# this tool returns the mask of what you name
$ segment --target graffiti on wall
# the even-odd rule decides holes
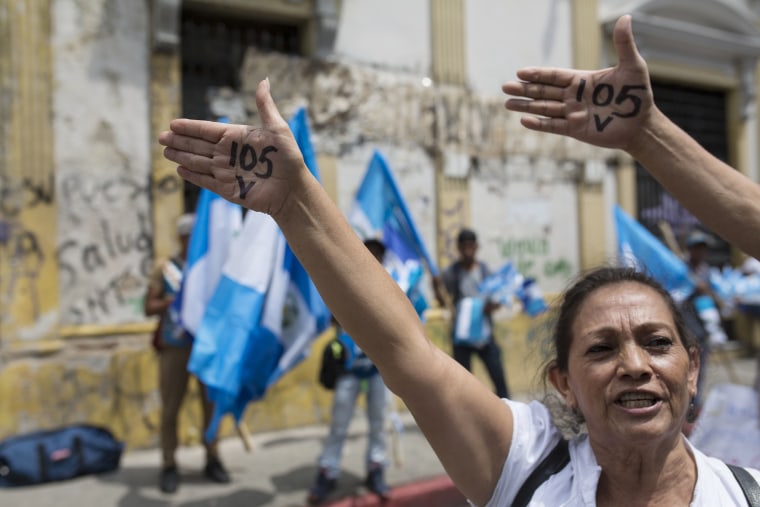
[[[97,181],[80,174],[72,174],[61,179],[59,190],[59,242],[56,254],[60,269],[62,322],[69,324],[96,323],[115,323],[142,320],[142,302],[146,280],[151,270],[153,245],[150,211],[150,181],[137,181],[125,175]],[[168,180],[155,183],[158,193],[179,192],[179,187]]]
[[[563,256],[552,251],[550,237],[546,234],[538,234],[533,236],[501,238],[496,240],[502,257],[512,261],[520,273],[527,277],[535,278],[540,281],[567,280],[574,272],[574,268],[571,262]]]
[[[39,206],[47,206],[53,204],[55,197],[54,178],[52,174],[40,180],[29,177],[23,177],[15,181],[0,171],[0,217],[9,220],[17,218],[23,209],[34,209]]]
[[[61,179],[56,189],[54,175],[39,181],[29,178],[13,179],[0,172],[0,264],[0,300],[7,309],[14,298],[23,298],[27,304],[14,307],[14,314],[0,316],[1,322],[34,323],[43,314],[42,302],[43,269],[50,261],[58,264],[61,322],[65,324],[112,323],[142,320],[142,301],[147,277],[151,271],[153,243],[150,210],[150,181],[140,182],[125,176],[95,181],[83,175],[74,175]],[[58,223],[50,229],[52,237],[43,237],[23,216],[39,208],[57,205]],[[173,175],[169,175],[152,184],[157,196],[163,196],[182,191],[181,182]]]
[[[7,323],[11,321],[26,323],[32,323],[38,319],[42,312],[41,289],[38,283],[43,266],[46,260],[46,244],[52,244],[51,239],[43,240],[34,224],[26,225],[21,212],[34,212],[41,208],[51,206],[55,199],[54,179],[52,174],[41,178],[25,177],[12,177],[0,171],[0,302],[4,308],[11,308],[14,298],[23,299],[29,304],[13,306],[14,315],[4,312],[0,317],[0,322]]]

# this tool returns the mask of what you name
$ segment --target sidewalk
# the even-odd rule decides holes
[[[220,453],[232,477],[232,484],[220,485],[208,482],[202,474],[204,456],[202,447],[182,448],[178,452],[181,480],[179,491],[172,495],[161,494],[157,486],[160,458],[158,449],[134,451],[123,455],[119,471],[111,474],[83,477],[68,481],[18,489],[0,489],[0,506],[35,507],[54,505],[61,507],[157,507],[172,506],[195,507],[208,506],[231,507],[300,507],[306,505],[307,493],[317,472],[316,461],[327,429],[324,425],[276,432],[252,434],[253,450],[248,454],[238,438],[227,438],[220,443]],[[408,413],[400,415],[404,428],[400,440],[400,464],[392,456],[385,478],[393,488],[391,500],[381,505],[385,507],[462,507],[466,505],[464,498],[453,485],[411,417]],[[361,410],[356,412],[344,450],[343,475],[325,507],[368,507],[380,504],[375,495],[369,494],[363,485],[365,471],[363,462],[366,445],[366,418]]]
[[[308,490],[316,474],[316,460],[327,430],[326,426],[319,426],[252,435],[254,450],[248,454],[238,438],[225,439],[220,445],[221,454],[232,476],[232,483],[227,485],[210,484],[202,475],[204,458],[202,447],[181,448],[177,456],[182,475],[180,488],[175,495],[164,495],[156,488],[160,459],[159,450],[134,451],[123,455],[120,469],[112,474],[84,477],[69,481],[27,488],[0,489],[0,506],[39,507],[54,505],[61,507],[160,507],[171,506],[196,507],[212,506],[227,507],[304,507]],[[445,474],[439,462],[409,414],[401,414],[404,430],[400,440],[400,463],[391,455],[392,462],[387,471],[386,477],[393,490],[391,499],[382,507],[464,507],[467,503]],[[366,438],[366,418],[360,410],[356,412],[346,444],[342,465],[343,475],[325,507],[367,507],[382,505],[363,487]],[[756,359],[733,359],[726,363],[716,356],[707,369],[706,392],[714,384],[734,381],[739,384],[752,385],[755,373]]]

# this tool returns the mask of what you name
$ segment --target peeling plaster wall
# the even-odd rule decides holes
[[[374,149],[380,149],[386,156],[429,248],[435,249],[437,233],[444,236],[444,244],[451,245],[459,227],[471,224],[482,234],[481,257],[495,269],[509,259],[517,263],[525,274],[536,278],[543,290],[551,292],[560,290],[579,268],[576,186],[582,164],[589,160],[602,161],[607,152],[566,138],[531,132],[520,126],[516,116],[503,108],[503,99],[475,94],[463,88],[444,86],[422,87],[413,75],[351,64],[316,61],[250,50],[242,67],[243,97],[252,122],[257,122],[253,95],[259,77],[268,73],[277,104],[287,118],[297,107],[307,105],[311,120],[315,147],[318,153],[332,154],[338,158],[338,204],[346,213]],[[435,158],[443,156],[446,171],[457,177],[469,178],[472,224],[451,223],[446,230],[436,231]],[[443,255],[451,260],[456,254],[452,247]]]
[[[564,168],[550,159],[533,160],[518,157],[492,166],[489,170],[482,170],[480,176],[471,180],[472,223],[478,228],[481,257],[489,260],[493,269],[510,260],[524,276],[535,278],[544,293],[560,292],[566,285],[568,280],[579,271],[577,208],[577,196],[574,179],[575,165],[571,164]]]
[[[53,100],[55,139],[56,191],[58,202],[58,260],[60,264],[60,290],[61,320],[63,324],[113,324],[143,321],[142,300],[146,278],[152,262],[152,226],[150,216],[149,168],[148,15],[145,4],[110,0],[87,1],[57,0],[52,4],[54,77],[56,84]]]

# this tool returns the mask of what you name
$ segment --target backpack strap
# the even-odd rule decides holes
[[[760,507],[760,486],[752,475],[745,469],[743,467],[727,464],[728,467],[736,479],[748,503],[749,507]]]
[[[538,487],[545,482],[548,478],[561,470],[568,464],[570,459],[568,446],[568,442],[561,437],[560,440],[552,451],[542,460],[525,481],[518,492],[512,504],[512,507],[523,507],[527,506]]]

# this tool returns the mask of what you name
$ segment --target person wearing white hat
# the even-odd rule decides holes
[[[147,316],[158,315],[160,319],[153,337],[153,346],[158,351],[159,374],[159,383],[162,406],[161,412],[160,441],[162,453],[162,468],[159,479],[159,488],[166,493],[175,493],[179,484],[179,474],[175,458],[176,450],[178,446],[178,426],[179,412],[186,393],[190,375],[186,368],[191,353],[193,337],[171,318],[169,309],[180,287],[190,238],[195,221],[195,214],[184,214],[178,218],[176,228],[179,245],[178,254],[158,264],[151,273],[144,303],[144,311]],[[217,441],[206,443],[206,463],[204,474],[214,482],[224,483],[229,482],[229,476],[218,456]],[[204,429],[208,426],[212,416],[213,408],[206,395],[206,389],[199,383],[203,411]]]

